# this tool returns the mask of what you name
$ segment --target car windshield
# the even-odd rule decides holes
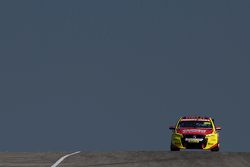
[[[181,121],[178,126],[179,127],[186,127],[201,128],[212,128],[212,125],[210,121]]]

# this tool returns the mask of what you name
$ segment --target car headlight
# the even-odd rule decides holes
[[[214,137],[216,135],[214,134],[210,134],[206,135],[206,137]]]
[[[176,133],[175,132],[175,137],[179,137],[182,138],[184,136],[182,134]]]

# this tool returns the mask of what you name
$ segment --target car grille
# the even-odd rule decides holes
[[[203,135],[189,134],[187,135],[183,135],[184,138],[205,138],[205,136]]]
[[[205,147],[206,147],[207,143],[207,140],[204,135],[189,134],[187,135],[183,135],[183,137],[181,141],[182,141],[182,145],[188,149],[201,149]],[[192,138],[203,139],[197,143],[190,143],[187,141],[185,140],[188,139],[189,139]]]

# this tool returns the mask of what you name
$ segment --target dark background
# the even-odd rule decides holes
[[[197,1],[129,0],[92,0],[76,1],[52,0],[42,1],[34,0],[26,1],[1,0],[0,6],[0,151],[67,151],[76,150],[89,151],[156,150],[169,150],[170,134],[168,127],[175,124],[179,116],[188,115],[204,115],[214,117],[218,125],[222,125],[221,138],[222,151],[249,151],[249,144],[250,90],[249,86],[250,58],[249,40],[250,34],[250,2],[246,0]]]

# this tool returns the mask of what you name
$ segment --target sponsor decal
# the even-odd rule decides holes
[[[177,131],[177,133],[184,134],[190,134],[197,135],[202,134],[200,135],[205,135],[213,133],[213,129],[207,128],[178,128]]]
[[[200,129],[185,129],[181,131],[184,133],[206,133],[206,130]]]
[[[188,118],[184,118],[186,119],[181,119],[181,121],[211,121],[208,119],[200,119]]]
[[[198,139],[200,138],[187,138],[184,140],[190,143],[198,143],[204,140],[202,138]]]

